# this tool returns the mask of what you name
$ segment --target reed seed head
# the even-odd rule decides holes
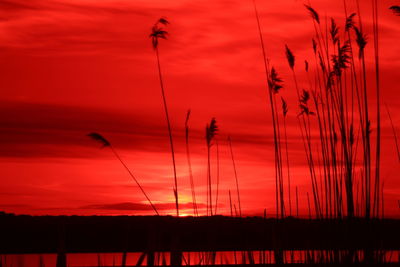
[[[281,97],[282,105],[282,109],[284,117],[286,117],[286,116],[288,112],[288,108],[287,103],[284,99],[285,98]]]
[[[320,24],[319,14],[310,6],[305,4],[306,5],[304,5],[309,12],[312,18],[319,24]]]
[[[164,25],[168,25],[169,23],[166,18],[161,18],[153,25],[151,34],[149,36],[152,40],[153,49],[157,49],[160,37],[162,39],[167,39],[168,32],[158,25],[160,25],[160,24]]]
[[[333,44],[334,44],[338,43],[339,39],[338,35],[339,31],[339,29],[334,19],[332,18],[331,17],[331,22],[330,33]]]
[[[110,142],[108,140],[98,133],[94,132],[90,133],[87,136],[96,141],[102,144],[102,148],[104,147],[111,146]]]
[[[364,53],[364,49],[367,43],[366,39],[366,35],[364,35],[358,27],[354,26],[353,28],[355,32],[356,36],[356,42],[359,48],[359,58],[361,58],[362,57]]]
[[[346,18],[345,29],[346,32],[355,26],[354,18],[356,15],[356,13],[353,13]]]
[[[289,46],[285,45],[286,55],[290,68],[293,70],[295,63],[295,57],[292,52],[288,47]]]
[[[271,91],[272,90],[274,94],[279,93],[280,89],[284,88],[283,87],[282,82],[283,84],[283,80],[279,77],[277,72],[276,71],[274,67],[271,68],[270,76],[268,81],[268,85]]]
[[[216,123],[216,119],[214,118],[212,118],[210,124],[207,124],[206,127],[206,138],[207,146],[210,147],[212,146],[212,141],[216,135],[219,129]]]

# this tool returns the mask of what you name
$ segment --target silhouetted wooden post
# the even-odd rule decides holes
[[[125,250],[122,255],[122,260],[121,267],[126,267],[127,253]]]
[[[182,251],[177,250],[173,250],[172,252],[171,250],[170,266],[182,266],[182,259],[183,255]]]
[[[157,227],[156,227],[152,225],[150,227],[149,225],[147,236],[147,249],[146,256],[147,266],[151,267],[155,266],[155,245],[157,233],[156,232]]]
[[[56,267],[67,267],[66,251],[65,246],[65,225],[64,221],[61,221],[59,227],[59,242],[57,256],[56,263]]]
[[[284,254],[282,248],[282,239],[281,239],[283,232],[284,234],[282,222],[277,219],[277,223],[274,228],[274,230],[272,233],[273,238],[275,247],[274,252],[274,256],[275,264],[279,266],[279,265],[284,264]]]
[[[154,266],[155,260],[155,252],[153,251],[148,251],[147,254],[147,266],[151,266],[150,267]]]
[[[57,256],[57,260],[56,267],[67,267],[66,262],[66,254],[64,253],[58,253]]]
[[[129,248],[129,238],[131,229],[129,224],[124,224],[125,232],[125,233],[122,238],[123,238],[123,242],[124,244],[122,253],[121,266],[122,267],[126,267],[127,257],[128,252]]]
[[[170,264],[170,266],[176,267],[174,266],[182,266],[182,260],[183,254],[181,248],[180,250],[179,241],[179,235],[177,234],[179,230],[179,227],[176,227],[178,228],[174,230],[175,232],[176,233],[172,236],[171,245]]]

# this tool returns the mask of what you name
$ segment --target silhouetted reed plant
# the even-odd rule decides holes
[[[228,140],[230,151],[232,162],[234,172],[236,188],[237,192],[238,203],[239,213],[239,217],[242,217],[242,212],[240,196],[239,184],[237,172],[236,165],[235,161],[234,156],[232,145],[232,142],[230,137],[228,137]]]
[[[131,177],[137,185],[157,215],[159,215],[159,214],[156,208],[153,204],[141,185],[137,179],[119,155],[115,149],[108,140],[101,135],[101,134],[94,132],[88,134],[88,137],[98,142],[102,145],[102,148],[107,147],[109,147],[115,156],[120,162],[127,171]]]
[[[383,191],[380,177],[381,129],[378,6],[377,0],[371,0],[372,12],[372,40],[375,84],[367,84],[366,49],[369,43],[363,28],[358,0],[357,1],[357,13],[348,14],[346,0],[343,0],[344,11],[343,26],[332,18],[322,21],[318,12],[310,5],[305,5],[306,11],[310,14],[314,32],[311,42],[311,49],[314,62],[304,60],[304,69],[299,66],[294,52],[286,44],[284,50],[291,73],[297,97],[297,108],[291,109],[295,116],[303,143],[311,184],[311,194],[307,194],[309,214],[314,214],[316,218],[336,218],[362,216],[366,218],[383,217]],[[287,123],[290,103],[279,95],[283,87],[283,80],[268,58],[259,15],[255,0],[253,1],[264,66],[268,103],[271,109],[271,117],[274,145],[275,189],[276,217],[281,218],[292,215],[292,197],[291,186],[294,177],[290,171],[289,149],[287,130]],[[154,24],[150,36],[156,56],[161,91],[168,130],[174,177],[173,189],[177,214],[179,217],[179,201],[174,144],[159,56],[159,39],[167,39],[167,31],[163,28],[169,24],[165,18],[161,18]],[[206,214],[210,216],[217,212],[219,188],[219,151],[217,147],[217,185],[215,200],[213,199],[211,167],[211,148],[215,142],[218,128],[214,117],[206,126],[205,137],[207,149]],[[199,215],[197,204],[189,146],[189,129],[190,109],[185,119],[185,140],[194,215]],[[235,176],[238,202],[238,213],[229,190],[231,214],[242,214],[239,185],[230,137],[229,144]],[[91,137],[110,147],[121,162],[129,170],[109,143],[100,135],[93,133]],[[395,129],[388,110],[387,110],[395,138],[399,161],[400,156]],[[306,77],[307,88],[300,88],[299,77]],[[296,186],[296,215],[299,216],[299,194]],[[376,107],[371,105],[372,99],[376,99]],[[392,6],[393,12],[398,12],[397,6]],[[371,111],[376,111],[376,116],[371,116]],[[372,140],[373,128],[376,139]],[[371,117],[376,118],[375,122],[371,122]],[[303,72],[303,76],[298,76],[298,72]]]
[[[216,119],[212,118],[209,124],[206,125],[205,137],[206,141],[207,149],[207,198],[207,215],[213,216],[212,192],[212,187],[211,168],[211,147],[213,146],[214,142],[213,143],[215,136],[216,136],[218,131],[218,127],[216,123]]]
[[[189,172],[189,178],[191,189],[192,197],[193,211],[193,215],[198,216],[198,211],[196,197],[194,181],[192,168],[190,152],[189,145],[189,122],[191,111],[192,110],[188,110],[185,122],[185,138],[186,150],[187,160]]]
[[[298,110],[296,115],[306,155],[311,181],[313,212],[309,203],[309,214],[313,213],[318,218],[335,218],[361,216],[367,218],[384,216],[381,203],[383,199],[382,183],[380,179],[381,128],[379,51],[378,6],[377,0],[371,0],[372,10],[373,49],[375,84],[368,84],[367,80],[365,51],[368,44],[360,15],[347,13],[346,1],[344,0],[344,25],[342,30],[333,18],[323,23],[317,11],[310,5],[304,5],[311,17],[315,34],[312,43],[315,67],[310,66],[309,62],[305,61],[305,75],[308,79],[309,88],[300,90],[297,75],[295,55],[286,44],[285,51],[288,64],[291,71],[298,100]],[[282,97],[282,113],[279,117],[275,97],[283,86],[282,81],[274,68],[270,66],[264,43],[260,21],[255,1],[254,6],[261,44],[271,109],[275,152],[276,212],[282,218],[285,214],[285,205],[283,180],[280,123],[282,117],[284,126],[284,141],[286,153],[287,180],[289,185],[291,180],[289,168],[286,121],[289,106]],[[289,214],[292,214],[290,184],[287,188],[288,196]],[[376,122],[371,122],[371,112],[374,108],[376,112]],[[372,127],[376,133],[376,140],[372,140]],[[370,87],[375,87],[375,93],[370,96]],[[376,107],[371,106],[371,99],[376,99]],[[298,197],[296,187],[296,207]],[[357,0],[358,14],[360,9]],[[396,13],[396,8],[390,8]]]
[[[263,57],[265,76],[266,74],[267,87],[269,103],[271,108],[271,113],[273,128],[274,145],[275,173],[275,185],[276,192],[275,196],[276,202],[276,216],[281,218],[285,218],[284,193],[283,172],[283,168],[281,147],[279,126],[278,111],[276,100],[276,96],[282,88],[282,79],[278,75],[274,67],[270,67],[264,42],[260,20],[255,0],[253,0],[254,9],[259,33],[260,43]]]
[[[178,187],[176,167],[175,153],[172,132],[167,103],[164,86],[161,69],[158,45],[159,45],[159,39],[167,39],[168,32],[161,27],[169,24],[169,21],[164,18],[161,18],[153,25],[152,30],[150,37],[152,41],[153,48],[156,54],[157,63],[160,85],[161,91],[164,107],[168,130],[170,146],[172,159],[174,179],[174,184],[173,191],[175,200],[176,208],[176,213],[179,217],[179,202]]]

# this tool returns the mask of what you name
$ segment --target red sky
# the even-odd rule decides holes
[[[206,167],[207,160],[203,128],[215,116],[220,130],[218,137],[220,153],[220,213],[229,214],[228,189],[236,202],[234,175],[226,136],[231,135],[241,192],[242,207],[245,214],[261,213],[266,207],[268,215],[275,212],[275,190],[273,142],[270,110],[267,100],[262,57],[252,0],[186,0],[164,1],[159,0],[111,1],[79,0],[2,0],[0,4],[0,159],[0,211],[34,214],[151,214],[141,193],[109,149],[102,149],[84,135],[95,130],[109,139],[135,174],[153,201],[159,204],[163,214],[173,214],[173,177],[166,124],[158,78],[156,60],[149,36],[152,24],[163,15],[170,20],[168,41],[161,40],[159,48],[177,155],[178,188],[181,203],[191,203],[191,198],[184,142],[184,124],[187,110],[192,109],[190,142],[198,202],[205,203]],[[314,34],[312,20],[300,0],[260,1],[258,5],[269,59],[285,82],[281,95],[287,98],[289,106],[288,133],[293,188],[297,185],[300,195],[301,213],[306,214],[306,193],[311,191],[310,180],[296,117],[298,113],[294,86],[285,55],[285,43],[292,49],[300,66],[305,59],[313,62],[311,39]],[[393,0],[379,1],[382,102],[387,103],[399,136],[400,102],[398,94],[400,19],[387,8],[400,2]],[[399,216],[400,183],[398,179],[399,167],[393,135],[385,109],[382,109],[382,175],[385,193],[385,213],[391,216]],[[342,1],[313,0],[312,5],[325,21],[325,16],[335,18],[341,30],[345,19]],[[361,11],[368,42],[366,49],[368,73],[372,73],[373,37],[370,16],[370,1],[362,1]],[[307,86],[306,77],[299,66],[300,86]],[[212,153],[214,178],[216,173],[216,151],[214,145]],[[355,2],[348,0],[349,13],[356,12]],[[190,204],[183,205],[182,213],[191,214]],[[374,87],[370,87],[372,97],[369,103],[374,106]],[[368,79],[373,84],[373,74]]]

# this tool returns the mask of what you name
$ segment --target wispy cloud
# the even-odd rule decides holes
[[[152,208],[149,204],[137,203],[127,202],[123,202],[125,203],[102,204],[96,204],[88,205],[80,207],[81,209],[108,210],[119,210],[125,211],[123,210],[130,211],[143,211],[152,210]],[[175,208],[175,203],[159,203],[154,206],[159,210],[174,210]],[[181,209],[191,209],[193,208],[193,204],[191,203],[181,203],[180,206]],[[205,207],[205,205],[201,203],[197,203],[197,207],[201,208]]]

